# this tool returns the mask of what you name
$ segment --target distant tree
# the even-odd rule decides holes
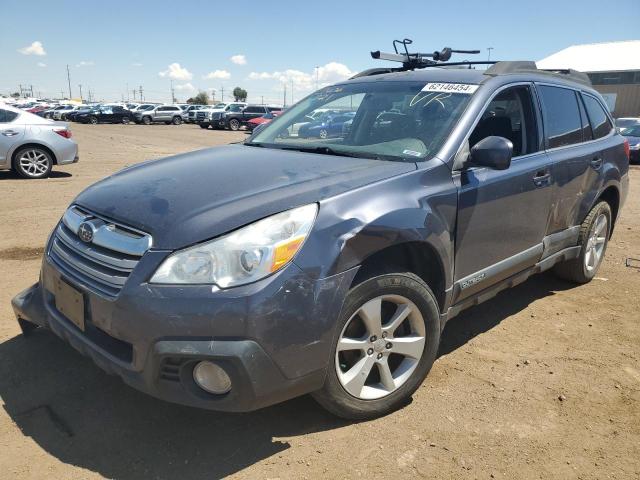
[[[209,103],[209,95],[205,92],[200,91],[196,96],[195,96],[188,99],[186,103],[193,104],[205,104],[205,105]]]
[[[11,97],[15,98],[19,98],[20,97],[20,93],[19,92],[15,92],[11,94]]]
[[[248,95],[247,91],[239,87],[235,87],[233,91],[233,95],[235,99],[235,101],[246,101]]]

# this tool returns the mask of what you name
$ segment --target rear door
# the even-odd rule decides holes
[[[14,146],[21,142],[24,136],[25,129],[25,125],[21,125],[17,123],[18,113],[0,108],[0,166],[9,166],[11,161],[10,154]]]
[[[488,136],[502,136],[513,142],[514,150],[511,166],[505,170],[494,170],[484,167],[469,166],[453,178],[459,184],[458,215],[456,232],[455,281],[454,302],[459,301],[535,264],[542,257],[542,243],[547,232],[551,198],[551,163],[541,146],[541,124],[532,84],[526,83],[508,87],[498,92],[489,103],[469,137],[469,148]]]
[[[580,92],[576,90],[556,85],[538,84],[537,89],[541,102],[545,133],[545,146],[548,155],[553,162],[554,190],[554,201],[552,207],[550,222],[550,230],[561,244],[552,249],[556,250],[574,243],[578,233],[577,226],[581,224],[595,198],[601,178],[603,161],[602,154],[593,138],[593,133]]]

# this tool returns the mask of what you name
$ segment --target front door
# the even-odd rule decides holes
[[[490,286],[536,263],[542,255],[542,242],[547,231],[551,200],[551,163],[541,146],[539,120],[531,85],[518,85],[501,91],[492,99],[469,138],[470,147],[488,136],[503,136],[513,143],[514,149],[511,165],[507,170],[493,170],[488,168],[471,166],[461,171],[455,179],[459,184],[458,213],[456,233],[455,278],[454,302],[461,300]]]

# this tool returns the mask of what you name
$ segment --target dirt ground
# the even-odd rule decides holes
[[[101,370],[51,333],[42,330],[28,340],[21,336],[10,306],[11,297],[37,280],[40,260],[47,235],[77,193],[93,182],[131,163],[243,139],[244,133],[203,131],[196,126],[72,125],[81,153],[81,163],[55,170],[53,178],[40,181],[20,180],[8,172],[0,172],[0,365],[0,479],[50,478],[55,479],[113,478],[121,479],[288,478],[548,478],[567,479],[640,478],[640,270],[625,267],[626,257],[640,258],[640,168],[631,169],[631,191],[598,277],[588,285],[577,287],[558,280],[549,274],[540,275],[451,321],[443,334],[441,352],[427,380],[404,409],[377,421],[351,424],[330,416],[307,397],[248,414],[225,414],[177,406],[141,394]]]

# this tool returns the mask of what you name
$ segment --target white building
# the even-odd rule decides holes
[[[640,40],[625,41],[578,45],[571,46],[537,62],[538,69],[565,69],[569,68],[584,72],[588,74],[595,88],[603,95],[615,117],[640,116]]]

